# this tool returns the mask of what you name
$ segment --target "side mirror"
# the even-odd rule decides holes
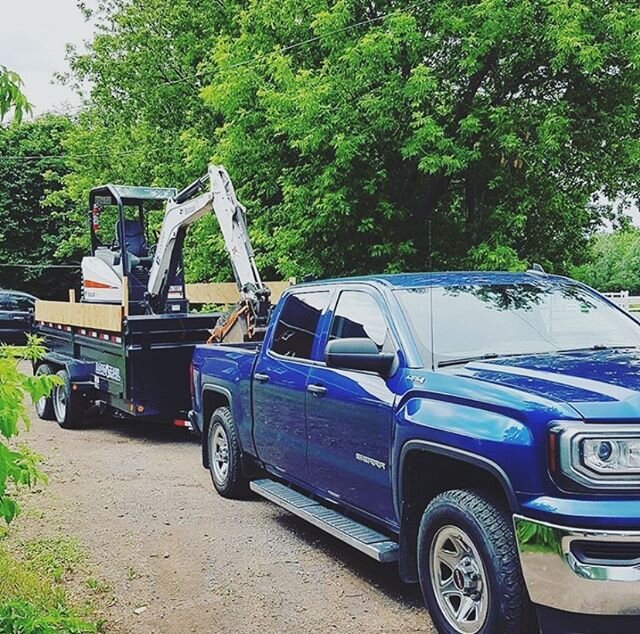
[[[327,366],[337,368],[376,372],[385,377],[389,375],[395,361],[395,354],[386,352],[379,352],[377,345],[369,338],[345,338],[328,341],[325,352],[325,359]]]

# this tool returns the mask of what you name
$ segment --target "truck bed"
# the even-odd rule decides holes
[[[193,355],[193,382],[195,386],[193,408],[195,417],[192,423],[202,432],[207,421],[203,420],[204,405],[203,400],[209,394],[227,394],[233,401],[232,406],[239,416],[239,432],[244,447],[253,448],[251,432],[251,383],[254,367],[262,343],[252,342],[250,343],[213,344],[196,346]],[[206,377],[216,376],[216,385],[206,385]]]

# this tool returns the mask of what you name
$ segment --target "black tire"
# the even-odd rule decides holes
[[[418,544],[419,579],[424,599],[436,629],[441,634],[459,634],[464,631],[470,631],[474,634],[527,634],[537,631],[534,611],[528,596],[521,570],[514,532],[509,513],[498,503],[483,493],[470,490],[451,490],[438,495],[427,507],[420,522]],[[476,607],[467,610],[462,607],[462,600],[477,601]],[[457,561],[460,553],[466,553],[458,565],[451,568],[445,560],[452,563]],[[460,619],[465,620],[460,614],[464,610],[468,615],[468,621],[460,624]],[[468,539],[472,546],[468,549],[463,548]],[[435,583],[444,590],[434,590]]]
[[[61,428],[66,429],[77,429],[82,426],[84,409],[83,398],[72,390],[69,376],[66,370],[61,370],[57,372],[57,376],[62,380],[62,384],[55,386],[52,395],[53,407],[56,420]]]
[[[209,469],[214,486],[217,492],[223,497],[231,499],[241,499],[246,497],[249,490],[248,479],[244,477],[242,470],[242,453],[236,426],[230,410],[226,407],[220,407],[213,412],[207,435],[207,442]],[[222,440],[226,441],[226,464],[223,459],[224,452],[217,454],[217,447]],[[216,461],[216,456],[220,456],[221,460]],[[226,465],[226,469],[222,468]]]
[[[36,413],[40,419],[50,421],[55,420],[52,398],[50,392],[49,396],[40,398],[40,399],[34,403]],[[40,364],[36,370],[35,375],[38,376],[46,376],[54,374],[52,368],[47,364]]]

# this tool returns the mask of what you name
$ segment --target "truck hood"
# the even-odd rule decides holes
[[[582,351],[531,355],[493,359],[489,361],[472,362],[453,372],[479,380],[513,388],[569,404],[585,419],[599,422],[640,421],[640,349],[612,349],[597,351]]]

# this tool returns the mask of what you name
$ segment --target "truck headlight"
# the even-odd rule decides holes
[[[585,466],[597,473],[608,474],[640,474],[640,438],[631,438],[627,439],[621,438],[606,439],[594,438],[587,438],[582,441],[582,453]]]
[[[633,488],[640,487],[640,427],[635,425],[593,425],[585,423],[556,424],[551,428],[553,453],[553,458],[556,462],[556,468],[565,476],[588,488]]]

